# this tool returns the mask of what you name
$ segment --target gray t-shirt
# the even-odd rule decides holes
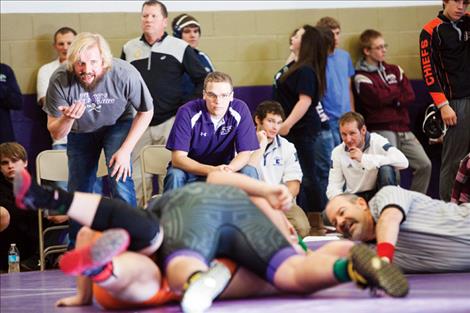
[[[401,225],[395,251],[394,262],[406,272],[431,272],[470,271],[470,203],[459,205],[433,199],[423,194],[403,189],[396,186],[385,186],[369,202],[370,207],[373,218],[377,221],[381,213],[387,206],[394,205],[400,207],[404,214],[405,218]]]
[[[70,106],[75,100],[83,100],[86,105],[86,109],[82,117],[74,122],[71,131],[77,133],[86,133],[95,131],[101,127],[115,124],[118,120],[131,119],[134,114],[134,109],[143,112],[153,109],[153,100],[149,91],[139,72],[129,63],[119,59],[114,58],[110,68],[104,75],[93,90],[88,91],[80,84],[79,80],[75,74],[66,70],[65,65],[61,65],[52,75],[47,92],[46,99],[46,103],[43,109],[47,114],[55,117],[59,117],[63,114],[58,110],[58,106]]]

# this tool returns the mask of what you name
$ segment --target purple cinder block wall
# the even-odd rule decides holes
[[[14,130],[17,141],[25,147],[29,155],[29,169],[35,174],[35,157],[42,151],[51,148],[51,139],[47,130],[47,116],[38,106],[36,100],[36,95],[24,95],[24,107],[22,111],[11,111]],[[428,145],[427,140],[422,132],[421,127],[423,121],[425,109],[432,101],[422,80],[412,80],[411,82],[416,95],[415,103],[409,108],[412,130],[425,149],[433,164],[433,171],[428,192],[432,197],[438,198],[438,190],[439,172],[441,157],[441,145]],[[247,103],[252,113],[257,106],[261,101],[272,99],[272,86],[247,86],[245,87],[236,87],[234,91],[235,97],[241,99]],[[401,185],[406,188],[410,187],[411,175],[411,170],[402,171],[401,180]]]

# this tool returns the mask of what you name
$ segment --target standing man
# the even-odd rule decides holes
[[[201,26],[196,18],[188,14],[183,13],[175,17],[172,22],[173,36],[181,39],[185,41],[194,49],[198,56],[200,61],[207,73],[213,72],[215,69],[208,55],[201,51],[197,49],[201,36]],[[184,95],[189,96],[194,94],[195,87],[188,74],[184,73],[183,82],[182,86]]]
[[[326,73],[327,87],[324,95],[321,101],[328,117],[331,131],[333,135],[334,142],[334,146],[340,145],[341,141],[338,122],[339,118],[345,113],[351,111],[355,111],[354,97],[352,91],[351,79],[355,72],[351,58],[348,52],[338,47],[340,44],[341,28],[340,24],[336,19],[327,16],[320,19],[315,26],[330,29],[334,37],[334,47],[329,53],[327,63]]]
[[[439,110],[444,123],[449,127],[444,137],[440,175],[440,196],[442,200],[450,201],[451,195],[451,189],[461,160],[470,152],[470,69],[470,14],[466,11],[470,0],[443,0],[444,10],[439,12],[438,16],[425,25],[420,36],[420,50],[422,74],[434,103]]]
[[[49,63],[45,64],[39,69],[37,79],[37,99],[38,103],[41,107],[44,105],[46,98],[46,94],[49,83],[50,78],[55,70],[62,64],[66,61],[67,57],[67,53],[70,46],[77,33],[75,30],[69,27],[62,27],[55,32],[54,37],[53,47],[57,53],[57,58],[53,61]],[[64,137],[64,143],[66,143],[66,137]]]
[[[37,79],[37,100],[40,107],[43,107],[46,99],[46,93],[52,73],[62,64],[66,61],[68,50],[73,40],[77,34],[75,30],[69,27],[62,27],[55,32],[53,46],[57,53],[58,57],[53,61],[44,65],[39,69]],[[57,140],[53,140],[52,147],[53,150],[66,150],[67,138],[66,136]]]
[[[391,144],[399,149],[408,159],[413,172],[413,179],[410,189],[426,195],[431,176],[432,165],[422,146],[410,129],[410,121],[408,109],[409,105],[413,103],[415,95],[411,85],[402,68],[397,65],[386,63],[385,58],[387,46],[381,33],[372,29],[367,29],[360,36],[360,45],[363,56],[357,64],[354,80],[358,102],[357,107],[359,111],[363,112],[368,129],[379,134],[388,139]]]
[[[69,48],[66,64],[58,68],[52,75],[47,93],[44,110],[48,115],[48,128],[53,138],[58,139],[68,135],[67,151],[69,168],[68,190],[73,191],[91,192],[96,179],[96,172],[101,151],[103,148],[109,173],[111,188],[111,195],[136,206],[134,186],[131,176],[131,166],[130,157],[132,150],[152,119],[153,113],[153,102],[150,94],[138,71],[126,62],[113,58],[108,44],[100,34],[80,33]],[[133,109],[138,112],[133,119]],[[71,229],[72,241],[74,235]]]
[[[256,168],[248,165],[251,153],[259,147],[255,129],[248,106],[241,100],[233,98],[233,84],[229,75],[219,72],[212,72],[206,78],[204,84],[204,92],[203,99],[199,99],[188,102],[179,109],[166,146],[172,153],[172,160],[165,177],[164,192],[182,187],[186,184],[197,181],[205,181],[208,174],[213,171],[238,172],[257,178]]]
[[[77,34],[75,30],[69,27],[63,27],[55,31],[53,47],[56,50],[58,57],[53,61],[44,65],[39,69],[37,79],[37,99],[39,107],[43,107],[46,99],[46,94],[50,79],[54,71],[62,64],[66,61],[68,50],[73,40]],[[66,150],[67,142],[67,136],[56,140],[53,139],[52,146],[52,150]],[[101,178],[96,183],[94,190],[97,193],[101,193]],[[55,182],[54,184],[67,191],[67,182]]]
[[[140,151],[144,146],[154,144],[166,144],[178,108],[189,100],[202,97],[203,82],[207,72],[201,64],[195,51],[183,40],[169,36],[165,31],[168,21],[168,13],[166,7],[162,2],[155,0],[144,1],[141,14],[141,24],[143,35],[128,42],[123,46],[121,58],[131,63],[141,74],[154,100],[155,113],[149,127],[145,132],[135,147],[132,158],[136,183],[136,190],[140,204],[143,205],[140,171]],[[193,95],[183,96],[182,83],[184,73],[188,74],[195,86]],[[147,186],[151,187],[150,176],[144,178],[149,180]]]
[[[302,172],[294,145],[278,134],[285,117],[284,111],[279,103],[275,101],[264,101],[258,105],[254,113],[254,118],[257,128],[257,132],[260,148],[251,155],[249,164],[256,167],[260,180],[272,185],[285,184],[294,201],[300,190],[300,185],[302,178]],[[294,202],[292,206],[289,210],[283,212],[301,237],[309,236],[310,230],[310,224],[304,211]]]
[[[327,195],[330,200],[335,196],[344,192],[355,193],[360,195],[368,200],[382,187],[386,185],[397,185],[395,174],[395,169],[403,169],[408,167],[408,161],[403,153],[389,143],[387,139],[375,133],[368,132],[362,115],[356,112],[348,112],[339,119],[340,132],[343,142],[332,151],[332,163],[329,175],[329,182],[327,190]]]

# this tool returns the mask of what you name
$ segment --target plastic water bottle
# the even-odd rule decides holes
[[[20,254],[18,248],[17,248],[15,243],[12,243],[9,250],[8,255],[8,273],[19,272],[20,272]]]

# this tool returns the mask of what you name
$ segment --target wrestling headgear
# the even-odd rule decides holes
[[[425,112],[425,116],[422,127],[423,132],[431,139],[436,139],[440,137],[445,135],[447,128],[446,124],[442,120],[440,112],[433,103],[427,107]]]

